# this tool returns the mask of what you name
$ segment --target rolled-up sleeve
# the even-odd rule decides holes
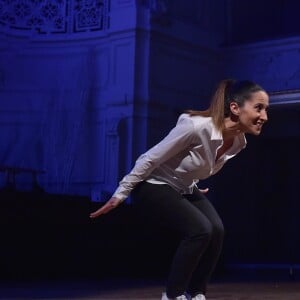
[[[195,136],[195,130],[193,122],[189,118],[185,118],[183,114],[178,120],[176,125],[163,140],[143,154],[138,158],[136,162],[134,167],[128,175],[127,175],[120,181],[119,186],[114,193],[112,197],[116,197],[124,201],[128,197],[130,193],[137,184],[147,178],[155,168],[188,147],[194,143]]]

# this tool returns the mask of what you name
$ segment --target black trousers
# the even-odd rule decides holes
[[[133,193],[134,203],[142,214],[154,222],[166,226],[177,233],[182,237],[173,259],[167,283],[166,292],[169,298],[177,297],[185,292],[187,292],[193,296],[199,293],[206,294],[207,285],[214,270],[222,249],[224,230],[222,222],[218,214],[205,195],[195,188],[193,194],[189,195],[182,195],[166,184],[161,185],[142,182],[135,189]]]

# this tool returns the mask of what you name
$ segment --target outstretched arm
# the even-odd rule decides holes
[[[119,186],[114,193],[111,198],[106,204],[96,211],[90,214],[90,218],[95,218],[110,211],[116,207],[127,198],[130,193],[137,184],[147,178],[152,171],[162,163],[178,153],[193,143],[195,135],[194,133],[195,129],[193,124],[191,121],[184,118],[180,118],[176,125],[162,141],[139,157],[130,173],[123,178],[119,184]]]

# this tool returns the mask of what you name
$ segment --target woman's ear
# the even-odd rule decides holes
[[[240,108],[238,104],[238,103],[233,101],[233,102],[230,103],[230,108],[231,114],[235,116],[239,116],[240,114]]]

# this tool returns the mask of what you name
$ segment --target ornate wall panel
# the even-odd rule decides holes
[[[110,0],[28,0],[0,0],[0,29],[11,33],[30,34],[32,31],[41,35],[50,34],[54,36],[64,34],[90,32],[102,31],[109,28],[109,12]]]
[[[91,190],[96,191],[98,196],[109,192],[116,184],[119,177],[118,167],[119,139],[118,125],[124,117],[132,114],[132,109],[127,110],[126,94],[128,102],[133,102],[129,97],[129,91],[133,91],[134,77],[133,78],[134,50],[133,36],[125,37],[121,34],[121,43],[117,35],[112,43],[101,40],[94,44],[86,43],[61,47],[46,47],[42,44],[32,48],[25,48],[0,57],[0,68],[4,78],[3,87],[0,91],[0,115],[1,119],[0,128],[1,136],[5,138],[5,147],[0,146],[0,165],[8,165],[12,167],[19,167],[46,170],[45,174],[39,176],[39,181],[46,192],[89,195]],[[28,184],[18,177],[18,187]],[[127,152],[122,159],[126,161],[131,161]],[[116,77],[114,75],[112,66],[116,66]],[[115,103],[123,103],[119,107]],[[117,69],[121,65],[123,69]]]

